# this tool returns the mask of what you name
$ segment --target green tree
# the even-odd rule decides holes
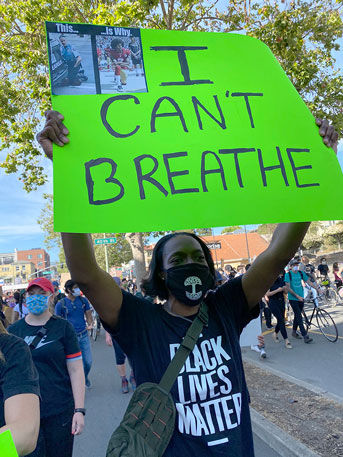
[[[195,233],[199,236],[208,236],[212,235],[212,229],[210,228],[205,228],[201,229],[195,229]]]
[[[65,257],[61,240],[60,233],[54,231],[53,208],[53,196],[49,194],[44,194],[44,198],[46,202],[37,221],[45,235],[44,242],[48,250],[57,249],[59,254],[59,262],[64,264],[57,269],[61,272],[66,272],[67,270]],[[125,238],[125,234],[106,233],[104,237],[111,237],[115,236],[117,240],[116,244],[107,245],[109,266],[118,266],[133,259],[132,251],[128,242]],[[105,270],[106,266],[105,257],[105,250],[103,245],[94,245],[96,259],[100,267]],[[103,238],[105,234],[92,234],[93,240],[97,238]]]
[[[307,233],[302,243],[303,247],[307,250],[312,250],[316,252],[317,251],[323,246],[324,242],[324,240],[322,236],[317,234]]]
[[[35,134],[40,128],[44,111],[50,108],[50,94],[44,20],[61,21],[168,29],[205,31],[242,32],[264,41],[271,49],[287,73],[294,85],[309,107],[316,116],[325,117],[334,122],[339,131],[343,133],[343,113],[341,109],[343,101],[343,71],[334,71],[333,51],[340,49],[336,39],[342,36],[342,2],[337,3],[332,0],[294,0],[290,2],[279,2],[244,0],[229,1],[225,10],[219,11],[217,7],[218,0],[167,0],[122,0],[116,2],[112,0],[70,0],[45,2],[36,0],[0,0],[0,150],[5,151],[6,158],[1,165],[7,173],[18,173],[26,190],[30,191],[43,184],[47,178],[41,163],[41,152],[35,140]]]
[[[336,224],[331,226],[325,231],[323,237],[324,235],[325,240],[332,246],[338,247],[339,251],[342,247],[343,243],[343,221],[340,221],[340,222]]]
[[[277,226],[277,224],[261,224],[257,229],[257,233],[258,233],[261,235],[267,235],[271,236],[274,232]]]
[[[231,233],[242,228],[241,226],[229,226],[231,227],[226,227],[220,232],[223,234],[227,233]]]

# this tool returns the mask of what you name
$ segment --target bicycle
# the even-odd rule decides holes
[[[328,306],[330,306],[335,307],[340,301],[340,297],[335,288],[332,286],[328,277],[321,277],[323,278],[318,278],[319,285],[321,289],[325,289],[323,294],[323,298]]]
[[[101,327],[101,323],[100,318],[97,312],[93,309],[92,310],[93,322],[92,327],[89,331],[90,336],[95,342],[100,333]]]
[[[311,300],[305,302],[305,304],[313,304],[313,309],[310,318],[307,315],[305,309],[305,305],[302,311],[303,323],[307,332],[313,324],[313,326],[319,329],[322,334],[328,341],[332,342],[336,342],[338,338],[338,331],[335,323],[333,319],[329,313],[325,310],[321,308],[311,299]],[[316,318],[317,326],[313,321],[314,315]],[[320,298],[321,296],[317,297]]]

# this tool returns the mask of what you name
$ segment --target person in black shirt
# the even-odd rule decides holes
[[[74,435],[78,435],[82,432],[84,424],[84,405],[85,383],[81,353],[76,334],[72,326],[67,320],[51,315],[49,305],[53,300],[53,287],[50,281],[45,278],[36,278],[29,283],[27,290],[26,304],[29,312],[27,316],[13,324],[9,328],[9,332],[23,339],[32,350],[32,358],[39,375],[41,398],[40,412],[41,418],[39,436],[36,449],[28,457],[72,457]],[[33,349],[31,345],[35,340],[38,332],[44,325],[48,331],[36,344]]]
[[[9,429],[10,431],[19,456],[27,455],[35,449],[37,441],[39,429],[39,387],[38,374],[33,364],[30,351],[28,347],[21,339],[7,333],[0,322],[0,434]]]
[[[277,321],[273,334],[273,338],[276,343],[280,342],[278,334],[280,331],[285,343],[285,347],[288,349],[292,349],[292,346],[288,339],[287,331],[285,325],[284,317],[285,309],[285,298],[284,294],[289,290],[285,283],[284,279],[284,275],[282,272],[279,276],[266,294],[269,300],[268,304],[272,314],[276,317]]]
[[[329,272],[329,268],[326,261],[326,258],[321,258],[321,262],[318,266],[318,270],[319,274],[318,277],[323,277],[324,279],[327,278]]]
[[[239,338],[244,327],[259,314],[258,302],[272,285],[280,272],[296,252],[308,229],[310,223],[289,223],[278,226],[266,251],[259,255],[245,275],[232,279],[213,291],[215,275],[213,259],[207,246],[200,238],[190,232],[172,233],[161,238],[155,246],[149,268],[149,276],[144,285],[147,293],[165,301],[163,307],[138,298],[120,289],[111,276],[99,268],[96,261],[91,237],[83,233],[61,233],[68,268],[72,276],[97,311],[106,330],[114,336],[126,354],[132,359],[137,385],[149,381],[154,383],[159,382],[200,308],[201,301],[206,301],[209,311],[209,320],[171,390],[177,412],[176,426],[163,457],[198,457],[231,455],[237,457],[253,457],[254,453],[249,408],[249,399],[240,351]],[[54,111],[49,111],[46,116],[46,125],[37,138],[48,157],[52,160],[52,143],[62,146],[69,141],[66,136],[69,132],[62,123],[63,115]],[[336,147],[337,134],[327,121],[317,121],[326,144]],[[124,217],[124,213],[118,213],[118,217]]]

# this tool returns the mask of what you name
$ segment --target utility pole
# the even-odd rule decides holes
[[[212,233],[214,248],[215,256],[216,264],[216,268],[218,268],[218,264],[217,255],[215,241],[214,231],[213,228],[211,229]]]
[[[251,259],[250,255],[249,246],[247,234],[246,225],[244,225],[245,235],[247,250],[247,254],[249,259],[249,263],[251,263]]]
[[[105,254],[106,270],[107,274],[109,272],[108,257],[108,251],[107,244],[104,244]],[[104,233],[104,238],[106,238],[106,233]]]

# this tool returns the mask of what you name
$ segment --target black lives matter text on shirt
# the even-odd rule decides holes
[[[231,455],[250,457],[254,455],[253,450],[247,390],[239,345],[239,335],[244,326],[253,318],[259,316],[259,309],[249,312],[241,284],[241,277],[227,283],[208,295],[207,302],[209,309],[209,324],[204,329],[171,390],[177,412],[175,430],[164,457],[179,455],[185,457],[208,456],[209,452],[214,456]],[[113,335],[132,361],[137,383],[150,382],[158,383],[192,322],[169,314],[159,306],[137,298],[124,292],[118,330]]]
[[[48,330],[46,335],[41,339],[37,346],[32,352],[32,358],[39,374],[40,387],[42,400],[41,405],[41,416],[45,417],[58,414],[69,408],[74,403],[69,374],[67,368],[66,356],[79,353],[80,351],[79,345],[74,328],[67,320],[58,317],[54,320],[50,320],[47,326]],[[40,326],[33,326],[26,323],[25,319],[21,319],[9,327],[9,332],[23,339],[28,346],[34,339]]]
[[[23,340],[13,335],[0,334],[0,350],[3,356],[3,360],[0,360],[0,427],[5,426],[4,409],[4,402],[11,397],[22,394],[33,394],[40,395],[38,375],[37,371],[32,361],[30,350]]]

